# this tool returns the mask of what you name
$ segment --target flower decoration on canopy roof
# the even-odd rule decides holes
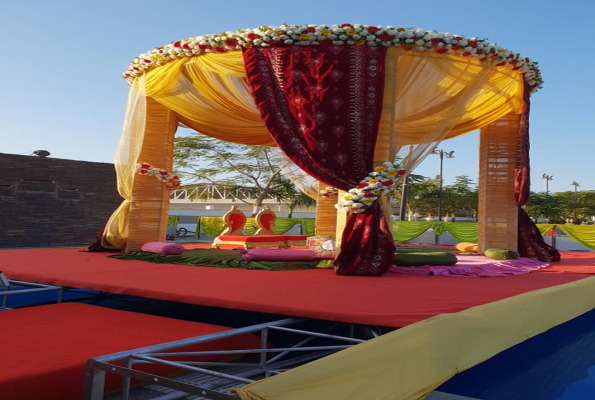
[[[150,70],[180,58],[197,56],[201,54],[234,51],[244,48],[301,45],[358,45],[403,47],[404,49],[419,52],[432,52],[443,54],[477,58],[482,62],[516,71],[522,73],[533,93],[542,87],[543,82],[537,62],[483,39],[420,29],[387,27],[353,24],[336,25],[282,25],[278,27],[262,26],[258,28],[230,31],[215,35],[206,35],[182,40],[159,47],[136,57],[122,76],[131,84],[135,78]]]
[[[348,212],[363,213],[380,197],[389,193],[391,188],[396,184],[399,177],[405,175],[406,170],[402,169],[400,165],[387,161],[370,173],[359,183],[357,188],[350,189],[343,197],[343,203],[334,205],[338,209]]]
[[[179,189],[181,185],[180,178],[176,174],[167,171],[161,168],[155,167],[150,164],[146,163],[139,163],[136,167],[136,172],[142,175],[153,176],[163,182],[168,190],[174,190]]]

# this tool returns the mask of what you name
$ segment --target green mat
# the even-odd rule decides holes
[[[194,249],[185,251],[179,255],[168,255],[152,253],[140,251],[134,251],[122,254],[108,256],[111,258],[122,260],[137,260],[155,263],[174,264],[194,266],[246,269],[255,270],[284,271],[293,270],[316,269],[321,260],[280,262],[266,261],[247,261],[242,259],[242,255],[237,251],[233,250],[207,249]]]
[[[409,253],[432,252],[441,252],[456,253],[460,253],[455,249],[442,248],[432,247],[410,246],[396,246],[395,253]]]

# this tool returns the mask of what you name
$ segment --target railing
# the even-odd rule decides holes
[[[34,293],[47,292],[56,292],[56,302],[61,304],[63,296],[63,287],[52,285],[32,283],[9,279],[0,270],[0,295],[1,301],[0,310],[8,310],[12,309],[8,305],[9,296],[25,295]]]
[[[292,368],[366,341],[352,337],[329,334],[330,330],[343,325],[338,323],[327,323],[322,331],[318,332],[289,327],[309,321],[302,319],[290,318],[206,335],[93,358],[87,361],[84,400],[96,400],[103,399],[106,372],[119,375],[123,378],[122,400],[130,399],[131,379],[143,381],[153,385],[172,389],[177,392],[168,393],[167,398],[186,398],[185,394],[201,396],[203,398],[217,400],[237,400],[239,396],[215,390],[220,386],[226,392],[229,387],[238,387]],[[176,350],[183,347],[222,339],[245,334],[260,334],[260,349],[187,352]],[[134,365],[157,364],[176,367],[190,373],[207,375],[218,379],[216,384],[204,385],[193,383],[191,379],[172,379],[134,369]],[[218,355],[222,357],[232,355],[256,355],[247,362],[215,362],[193,361],[188,357],[199,357],[203,355]],[[277,348],[269,346],[271,336],[276,333],[282,335],[286,341],[289,334],[294,341],[292,345]],[[220,371],[222,368],[235,367],[238,372],[233,374]],[[324,339],[325,344],[312,344],[313,339]],[[169,358],[184,356],[184,361],[173,361]],[[378,336],[375,332],[371,332],[372,337]]]
[[[214,185],[203,185],[195,187],[175,190],[170,193],[170,199],[175,200],[197,199],[210,200],[215,200],[226,199],[230,200],[235,199],[244,199],[249,202],[254,201],[259,195],[257,188],[241,187],[228,188]],[[274,199],[272,195],[267,195],[264,199]]]

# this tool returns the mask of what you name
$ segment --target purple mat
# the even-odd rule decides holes
[[[456,254],[458,262],[453,266],[434,266],[404,267],[393,265],[389,271],[392,272],[419,275],[430,275],[456,277],[495,277],[510,276],[524,274],[537,270],[548,267],[549,263],[543,262],[530,258],[520,258],[513,260],[494,260],[481,255]]]

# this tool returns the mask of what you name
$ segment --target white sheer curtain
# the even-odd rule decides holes
[[[146,101],[144,76],[137,78],[130,89],[125,117],[121,136],[114,161],[117,177],[117,187],[119,194],[125,199],[109,219],[102,240],[102,245],[107,248],[124,249],[128,235],[128,221],[133,184],[136,173],[136,169],[143,142],[146,120]]]
[[[271,152],[274,161],[280,168],[283,174],[295,184],[298,189],[310,197],[316,200],[318,197],[318,185],[319,183],[316,179],[309,175],[295,164],[278,148],[273,148]]]

